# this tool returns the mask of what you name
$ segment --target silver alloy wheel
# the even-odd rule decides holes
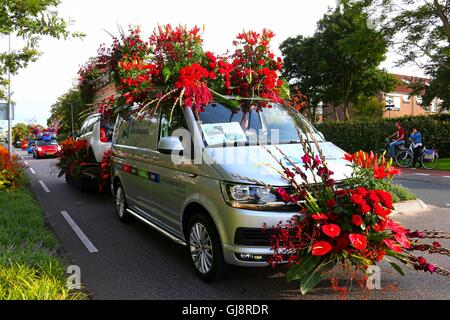
[[[213,251],[212,242],[208,232],[203,224],[198,222],[194,225],[193,225],[190,231],[190,237],[189,241],[191,256],[196,267],[198,271],[204,274],[208,273],[211,270],[213,262]]]
[[[121,187],[118,187],[117,191],[116,192],[116,206],[117,212],[120,218],[122,218],[124,215],[125,207],[123,191]]]

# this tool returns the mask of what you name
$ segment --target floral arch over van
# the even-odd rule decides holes
[[[286,81],[279,77],[279,73],[283,65],[282,59],[276,57],[270,50],[270,43],[275,34],[266,28],[260,33],[252,31],[240,33],[233,43],[234,51],[230,54],[219,55],[204,50],[201,30],[197,27],[190,29],[184,26],[173,27],[169,24],[156,27],[149,39],[142,39],[140,27],[130,28],[126,35],[122,30],[119,38],[114,38],[113,44],[109,47],[101,46],[96,57],[91,60],[79,70],[79,84],[82,89],[91,86],[101,75],[110,74],[118,93],[106,99],[99,106],[99,112],[108,117],[111,113],[120,112],[121,106],[134,104],[134,110],[138,112],[154,112],[162,105],[178,105],[192,109],[197,114],[214,99],[231,108],[235,108],[245,102],[260,102],[261,107],[270,102],[287,104],[290,98],[289,87]],[[230,100],[225,96],[234,96]]]

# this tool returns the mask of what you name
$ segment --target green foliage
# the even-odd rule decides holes
[[[82,95],[78,89],[71,89],[65,94],[58,98],[58,100],[51,108],[51,116],[47,122],[50,123],[55,120],[59,120],[61,126],[58,135],[67,136],[71,134],[72,128],[72,116],[71,112],[73,107],[73,114],[74,130],[79,130],[88,114],[89,109],[89,105],[86,105],[82,99]]]
[[[9,192],[0,192],[0,300],[7,299],[79,299],[86,298],[85,294],[69,291],[66,286],[66,277],[64,267],[57,255],[57,241],[50,231],[45,227],[42,210],[28,189],[20,188]]]
[[[71,33],[68,29],[69,22],[59,17],[55,8],[60,4],[60,0],[0,0],[0,35],[5,36],[11,34],[23,39],[26,43],[24,47],[20,50],[15,50],[10,53],[4,51],[0,51],[0,100],[5,98],[4,86],[8,84],[5,75],[9,71],[14,75],[22,68],[26,67],[29,62],[36,61],[39,55],[38,47],[39,41],[42,36],[49,36],[58,39],[66,39],[71,36],[76,37],[83,37],[84,35],[80,33]]]
[[[442,159],[439,159],[439,163],[437,168],[435,169],[440,170],[446,170],[450,171],[450,159],[448,158],[444,159],[440,158]]]
[[[331,105],[335,109],[340,105],[344,106],[346,119],[350,118],[350,104],[355,102],[361,95],[369,97],[377,95],[381,91],[389,92],[393,87],[395,81],[389,74],[379,68],[380,63],[385,60],[388,44],[382,33],[369,27],[368,15],[365,11],[366,5],[360,2],[353,2],[346,0],[340,0],[334,10],[330,10],[318,23],[318,28],[312,37],[299,36],[285,40],[280,47],[284,57],[285,65],[284,76],[292,83],[298,84],[302,92],[308,96],[311,102],[311,108],[315,109],[320,101],[327,105]]]
[[[355,119],[376,118],[382,118],[386,105],[382,102],[379,101],[377,97],[369,97],[361,96],[360,98],[359,96],[353,105],[352,104],[353,116]]]
[[[395,51],[402,56],[397,65],[414,64],[425,70],[426,73],[432,80],[429,86],[422,83],[415,84],[415,88],[423,97],[424,105],[428,105],[436,96],[444,101],[441,108],[445,110],[450,110],[450,1],[446,0],[363,0],[372,3],[372,14],[379,22],[380,31],[390,40]]]
[[[86,298],[85,294],[78,292],[71,292],[67,287],[63,277],[62,269],[60,265],[51,265],[34,268],[21,264],[13,264],[8,266],[4,266],[0,265],[0,300],[78,300]]]
[[[395,203],[396,203],[404,201],[415,200],[416,196],[408,189],[399,184],[391,183],[383,190],[390,192],[392,196],[394,204]]]
[[[327,140],[332,142],[347,152],[355,152],[361,150],[368,151],[372,150],[376,151],[385,148],[385,138],[396,131],[394,125],[396,121],[400,121],[409,134],[413,126],[417,126],[423,136],[424,145],[429,148],[435,148],[439,150],[439,157],[450,157],[450,114],[439,114],[441,115],[425,116],[407,117],[392,119],[375,119],[355,120],[348,122],[327,122],[316,125],[318,130],[322,132]]]
[[[17,123],[12,129],[12,134],[13,142],[20,140],[27,137],[29,133],[29,126],[24,123]]]

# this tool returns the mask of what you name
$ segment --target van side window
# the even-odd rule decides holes
[[[184,116],[182,108],[177,104],[173,109],[173,113],[171,107],[162,108],[160,126],[160,131],[159,138],[165,137],[173,135],[173,132],[178,129],[182,129],[189,130]]]
[[[151,116],[146,114],[139,116],[132,114],[126,120],[122,119],[119,120],[119,128],[115,134],[117,135],[117,144],[151,150],[156,150],[156,144],[158,129],[158,116],[156,115]]]

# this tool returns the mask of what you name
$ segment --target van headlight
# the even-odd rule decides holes
[[[236,184],[222,182],[221,185],[224,198],[227,204],[233,207],[254,210],[268,210],[284,206],[285,204],[277,199],[277,196],[273,193],[271,189],[263,186],[254,185]]]

